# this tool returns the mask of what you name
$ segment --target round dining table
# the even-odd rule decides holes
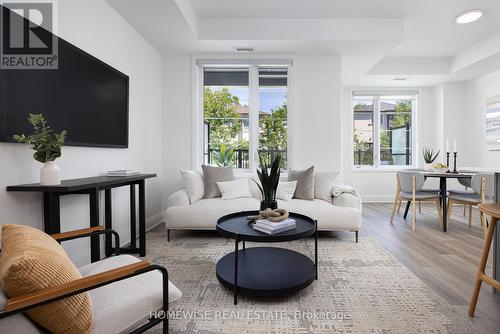
[[[474,174],[468,173],[460,173],[462,172],[457,173],[449,172],[445,173],[431,172],[422,172],[425,178],[440,178],[440,192],[442,211],[443,218],[443,222],[442,226],[443,232],[446,232],[448,223],[447,220],[447,180],[452,178],[457,179],[471,179]],[[405,210],[404,215],[404,219],[407,216],[411,202],[412,201],[408,201]]]

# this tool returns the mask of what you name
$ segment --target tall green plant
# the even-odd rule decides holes
[[[423,154],[424,160],[427,164],[430,164],[434,162],[438,156],[440,152],[438,149],[438,152],[434,154],[434,153],[433,149],[428,148],[424,148],[423,150]]]
[[[234,158],[235,153],[233,148],[227,147],[226,145],[222,144],[219,148],[219,152],[214,152],[214,156],[213,157],[215,163],[219,166],[228,166],[232,165]]]
[[[261,155],[259,155],[261,170],[257,170],[257,174],[260,180],[260,184],[254,180],[261,192],[264,201],[270,202],[276,200],[276,192],[280,178],[281,170],[280,166],[281,156],[280,154],[277,154],[275,159],[272,161],[271,166],[267,165]]]
[[[64,130],[59,133],[52,134],[52,130],[47,124],[47,122],[42,114],[32,114],[30,113],[28,117],[28,121],[33,127],[33,134],[26,136],[24,134],[20,135],[14,135],[13,139],[20,143],[30,144],[35,152],[33,156],[35,160],[44,163],[48,161],[53,161],[61,156],[61,148],[63,145],[68,131]]]

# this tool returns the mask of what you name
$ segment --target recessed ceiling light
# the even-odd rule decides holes
[[[255,48],[253,47],[236,47],[235,50],[235,52],[246,53],[254,52],[255,50]]]
[[[477,20],[482,17],[483,13],[481,10],[477,9],[473,10],[471,10],[463,13],[459,15],[455,18],[455,22],[459,24],[465,24],[473,22]]]

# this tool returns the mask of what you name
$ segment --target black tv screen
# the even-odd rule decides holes
[[[0,69],[0,141],[13,142],[12,134],[32,134],[32,128],[27,119],[29,113],[43,114],[54,131],[68,130],[66,145],[123,148],[128,147],[128,97],[129,77],[61,38],[57,38],[58,48],[58,69]]]

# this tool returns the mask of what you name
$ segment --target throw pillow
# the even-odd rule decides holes
[[[292,199],[296,189],[297,183],[297,181],[291,181],[289,182],[279,182],[277,189],[276,198],[282,200],[286,201],[290,201]]]
[[[332,189],[335,184],[342,184],[341,178],[339,172],[315,172],[315,182],[314,186],[315,188],[314,193],[315,193],[314,197],[317,199],[321,199],[332,203]]]
[[[204,194],[204,184],[203,177],[201,173],[197,171],[191,170],[180,169],[184,184],[191,204],[192,204],[203,198]]]
[[[60,244],[48,235],[37,229],[28,226],[5,224],[2,228],[1,242],[2,246],[2,252],[0,258],[0,276],[3,289],[7,296],[11,298],[73,281],[82,278],[81,274],[71,261]],[[93,323],[93,306],[88,293],[81,293],[25,312],[31,319],[49,331],[57,333],[92,333]]]
[[[288,176],[288,181],[297,181],[297,184],[294,196],[294,198],[301,199],[310,200],[314,200],[314,191],[315,187],[314,180],[314,165],[309,168],[304,170],[290,170]]]
[[[231,181],[233,180],[233,166],[225,167],[218,167],[206,165],[202,166],[204,177],[204,198],[210,198],[221,197],[221,193],[218,187],[216,182]]]
[[[252,196],[249,186],[248,179],[244,177],[243,179],[239,179],[231,181],[217,182],[217,185],[222,195],[223,200],[239,198],[251,198]]]

